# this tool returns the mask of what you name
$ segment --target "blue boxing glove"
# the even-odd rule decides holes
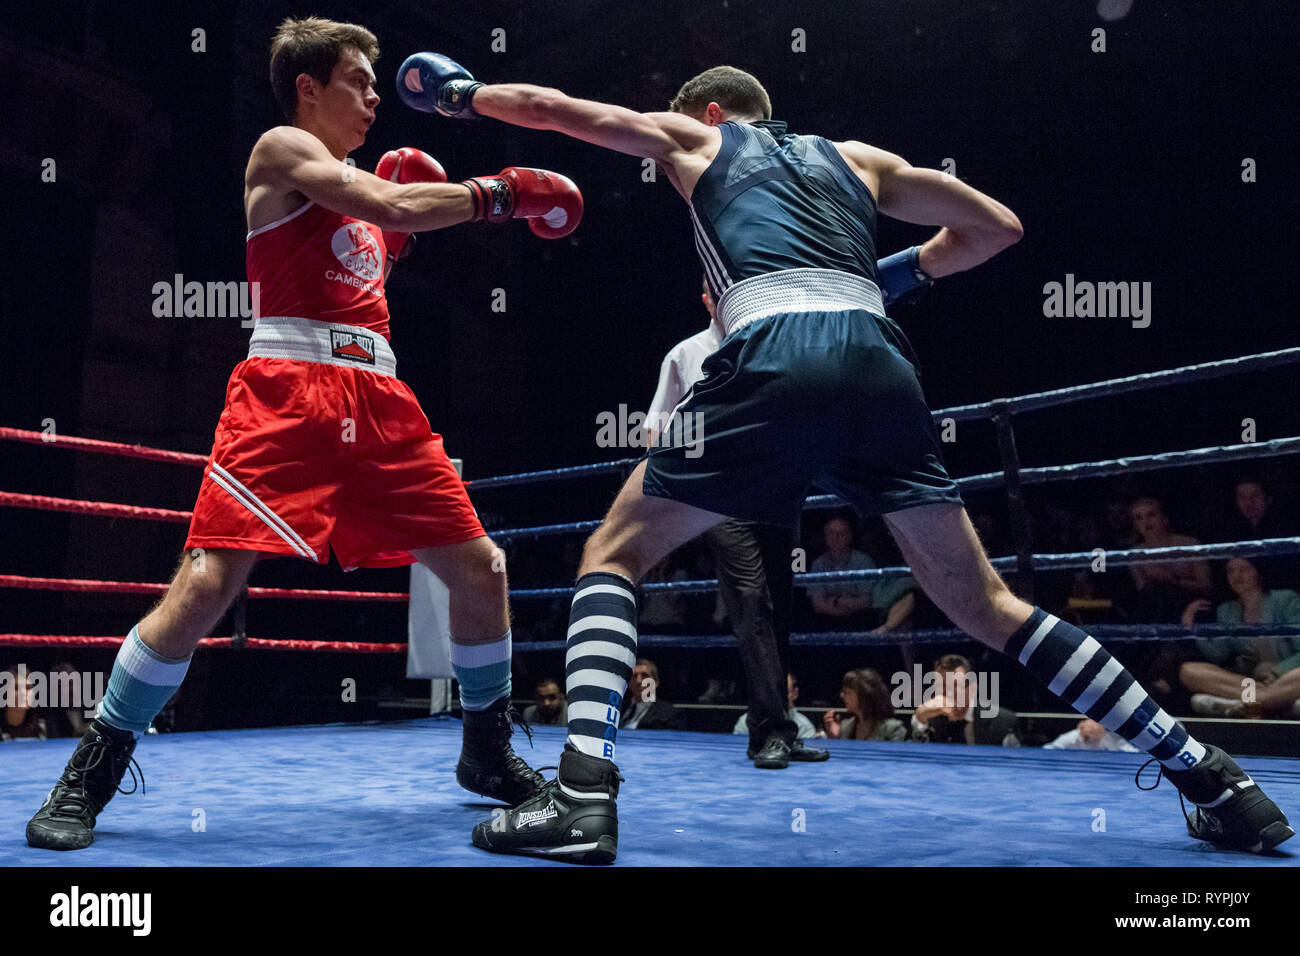
[[[920,246],[914,246],[876,262],[885,306],[888,307],[896,303],[916,301],[934,283],[934,279],[921,269],[919,263]]]
[[[477,116],[472,107],[473,94],[484,84],[475,80],[466,69],[446,56],[433,53],[419,53],[409,56],[402,64],[397,75],[397,91],[400,99],[409,107],[425,112],[436,112],[447,117],[472,118]]]

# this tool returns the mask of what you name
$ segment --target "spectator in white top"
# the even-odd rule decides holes
[[[1136,747],[1117,735],[1107,730],[1099,723],[1090,719],[1082,719],[1077,725],[1075,729],[1062,734],[1050,742],[1044,745],[1043,749],[1067,749],[1105,751],[1138,752]]]
[[[799,683],[793,674],[787,674],[787,699],[788,705],[787,716],[796,726],[798,739],[809,739],[817,736],[818,732],[810,720],[795,708],[795,704],[799,696]],[[739,735],[748,733],[748,713],[741,713],[733,729],[733,734]]]

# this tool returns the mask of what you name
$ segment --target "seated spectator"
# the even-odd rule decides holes
[[[817,623],[824,628],[844,630],[870,629],[877,633],[888,632],[905,626],[915,605],[915,581],[909,577],[875,581],[849,581],[808,587],[808,591]],[[848,521],[840,517],[833,517],[824,524],[823,533],[827,550],[812,562],[809,570],[814,573],[854,570],[874,569],[877,564],[865,553],[853,548],[853,534]]]
[[[907,739],[907,727],[895,717],[889,691],[878,673],[872,668],[861,668],[844,674],[840,695],[848,714],[841,719],[834,710],[827,710],[823,719],[823,727],[828,738],[898,742]]]
[[[1234,509],[1222,531],[1220,541],[1237,541],[1289,536],[1295,533],[1295,525],[1284,518],[1265,484],[1256,477],[1242,477],[1235,483],[1233,499]],[[1256,557],[1253,561],[1259,570],[1277,587],[1300,588],[1300,556],[1289,554]]]
[[[82,701],[83,707],[64,707],[53,710],[47,723],[47,730],[50,737],[80,737],[89,729],[92,718],[87,716],[88,711],[92,713],[99,701],[92,699],[96,692],[93,684]],[[51,681],[58,680],[60,675],[68,675],[68,679],[74,680],[85,689],[87,685],[82,673],[67,662],[58,662],[50,668]],[[106,681],[107,675],[99,675]]]
[[[545,678],[536,685],[535,694],[535,703],[526,707],[522,715],[525,722],[531,724],[556,725],[567,725],[568,717],[566,700],[557,681]]]
[[[1271,494],[1260,479],[1252,477],[1242,477],[1234,485],[1234,511],[1225,528],[1225,540],[1249,540],[1287,535]]]
[[[646,591],[641,593],[641,599],[638,625],[641,633],[685,633],[685,603],[686,595],[682,592]],[[668,555],[645,574],[642,584],[689,580],[686,570],[672,565],[672,555]]]
[[[1203,560],[1168,562],[1143,562],[1130,565],[1130,574],[1137,594],[1126,602],[1129,620],[1146,623],[1173,623],[1179,620],[1183,610],[1190,601],[1209,597],[1212,592],[1212,578],[1209,563]],[[1172,712],[1185,712],[1187,704],[1178,676],[1180,664],[1195,656],[1195,650],[1190,641],[1161,641],[1132,645],[1127,666],[1159,704]],[[1172,532],[1159,502],[1150,496],[1132,501],[1128,513],[1137,539],[1136,546],[1151,548],[1195,545],[1200,543],[1195,537]]]
[[[27,738],[46,739],[47,735],[46,722],[32,706],[34,687],[32,677],[25,665],[13,664],[0,671],[0,741],[10,741]]]
[[[1043,749],[1069,749],[1103,751],[1138,752],[1136,747],[1114,733],[1107,730],[1097,721],[1085,718],[1078,723],[1075,729],[1062,734],[1050,742],[1044,745]]]
[[[910,740],[917,742],[960,743],[1017,747],[1021,745],[1016,730],[1016,716],[1014,712],[997,707],[995,702],[978,702],[972,692],[975,681],[966,676],[971,673],[971,664],[963,655],[947,653],[936,662],[934,670],[940,681],[941,693],[917,706],[912,717]]]
[[[638,659],[623,700],[623,707],[620,722],[620,729],[672,729],[676,721],[675,709],[671,703],[659,699],[660,682],[658,668],[651,660]]]
[[[1300,697],[1300,637],[1249,636],[1218,640],[1200,639],[1195,643],[1205,660],[1182,663],[1178,679],[1192,694],[1191,707],[1199,715],[1257,717],[1270,712],[1300,716],[1295,704]],[[1300,594],[1292,590],[1267,590],[1260,572],[1251,560],[1235,557],[1227,561],[1227,579],[1236,599],[1221,603],[1215,613],[1219,624],[1300,624]],[[1182,623],[1191,628],[1197,615],[1209,609],[1209,601],[1195,601],[1187,606]],[[1253,680],[1253,695],[1243,693]]]
[[[732,679],[709,677],[705,689],[696,699],[698,703],[713,704],[729,703],[736,698],[736,681]]]
[[[802,739],[808,739],[817,736],[817,732],[810,720],[798,711],[795,707],[795,703],[799,695],[799,686],[797,680],[793,674],[787,674],[787,696],[788,708],[786,716],[798,727],[797,738]],[[733,729],[733,734],[748,735],[749,731],[747,722],[748,716],[747,712],[742,712]]]
[[[1212,582],[1209,564],[1203,560],[1168,562],[1143,562],[1130,565],[1130,572],[1138,594],[1129,614],[1134,621],[1154,623],[1170,623],[1177,620],[1189,601],[1211,596]],[[1158,500],[1151,497],[1142,497],[1131,503],[1129,513],[1140,547],[1157,548],[1196,545],[1200,543],[1196,538],[1173,532]]]

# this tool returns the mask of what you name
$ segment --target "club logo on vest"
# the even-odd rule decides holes
[[[373,336],[359,334],[348,331],[331,329],[331,349],[333,357],[371,365],[375,365],[375,352]]]
[[[353,222],[345,224],[334,232],[331,242],[332,252],[346,269],[363,280],[370,281],[379,277],[382,270],[381,258],[377,241],[364,223]]]

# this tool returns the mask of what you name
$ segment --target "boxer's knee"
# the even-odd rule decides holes
[[[189,655],[198,641],[215,627],[243,586],[258,555],[251,552],[196,549],[185,554],[162,600],[139,624],[141,638],[153,649],[167,657],[180,659]]]
[[[489,609],[505,607],[507,591],[507,568],[505,552],[485,535],[454,547],[454,553],[441,554],[432,569],[442,580],[452,594],[454,602],[483,609],[484,614],[494,613]]]
[[[584,545],[579,575],[602,571],[616,573],[634,582],[639,582],[656,560],[645,553],[644,542],[635,536],[621,534],[611,526],[605,525],[595,531]]]
[[[164,603],[171,606],[178,614],[206,616],[213,613],[222,614],[245,583],[252,561],[243,560],[238,553],[232,554],[222,551],[196,549],[185,554],[169,586]]]
[[[507,599],[508,586],[506,553],[487,537],[478,540],[483,542],[477,553],[464,565],[461,585],[474,598],[487,604],[504,605]]]

